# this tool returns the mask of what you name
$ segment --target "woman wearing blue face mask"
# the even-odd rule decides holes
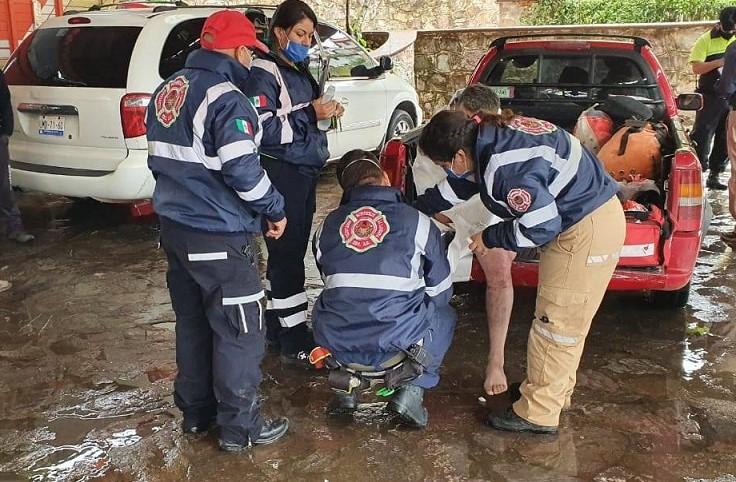
[[[289,223],[283,236],[278,240],[266,240],[268,250],[267,279],[268,308],[266,314],[268,340],[271,346],[280,350],[282,362],[308,366],[307,356],[314,346],[313,338],[305,323],[307,318],[307,298],[304,287],[305,278],[304,263],[315,208],[316,186],[320,171],[329,157],[326,133],[317,128],[318,121],[342,115],[343,108],[334,101],[324,102],[319,96],[319,86],[308,70],[308,53],[312,44],[317,23],[316,15],[307,4],[299,0],[288,0],[279,5],[272,18],[269,34],[272,54],[254,60],[250,83],[242,88],[258,111],[263,129],[261,145],[261,162],[273,184],[284,197]]]

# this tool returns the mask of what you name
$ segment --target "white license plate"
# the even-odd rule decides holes
[[[504,99],[514,98],[514,87],[508,86],[491,86],[491,88],[498,97]]]
[[[54,116],[40,115],[39,132],[40,135],[53,136],[59,137],[64,135],[65,127],[65,116]]]

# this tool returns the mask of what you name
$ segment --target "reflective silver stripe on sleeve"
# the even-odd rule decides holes
[[[250,295],[238,297],[222,297],[222,304],[225,306],[230,306],[235,305],[252,303],[262,299],[265,295],[264,291],[260,291],[260,292]]]
[[[424,288],[425,284],[423,279],[406,278],[394,276],[357,273],[342,273],[326,276],[325,281],[325,289],[346,288],[356,288],[386,290],[409,292]]]
[[[319,225],[316,231],[314,239],[315,249],[316,250],[315,259],[318,264],[321,260],[322,254],[320,244],[321,235],[324,227],[324,222]]]
[[[221,260],[225,260],[229,258],[227,252],[210,252],[208,253],[188,253],[187,255],[189,261],[204,261]]]
[[[257,152],[257,147],[255,142],[251,140],[240,140],[221,147],[217,152],[220,160],[223,164],[234,159]]]
[[[442,197],[444,199],[448,202],[454,206],[460,204],[464,201],[456,195],[449,182],[446,179],[437,184],[438,190]]]
[[[553,201],[549,204],[541,208],[526,213],[519,218],[519,223],[528,229],[558,217],[558,209],[555,201]]]
[[[426,246],[428,241],[431,224],[431,222],[427,216],[422,213],[418,213],[418,218],[416,232],[415,231],[414,253],[411,262],[411,272],[410,276],[415,279],[419,279],[420,277],[421,256],[426,253]]]
[[[237,192],[238,196],[245,201],[255,201],[260,199],[265,196],[272,185],[270,180],[265,170],[262,177],[255,187],[248,191],[242,192]]]
[[[568,139],[570,143],[570,154],[567,160],[559,157],[553,162],[551,167],[559,172],[558,176],[549,184],[549,192],[556,198],[563,189],[568,186],[578,171],[583,152],[581,143],[578,139],[568,134]]]
[[[426,293],[431,297],[436,296],[450,288],[451,288],[453,282],[452,279],[452,274],[451,274],[437,285],[429,287],[431,286],[426,287]]]
[[[520,228],[521,224],[520,224],[518,219],[513,221],[515,231],[515,235],[517,246],[523,248],[534,247],[538,246],[534,242],[530,240],[521,232]]]

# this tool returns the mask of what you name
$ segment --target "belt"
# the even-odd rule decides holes
[[[396,368],[407,358],[407,354],[401,351],[378,365],[382,370],[376,372],[374,366],[370,366],[354,363],[349,363],[345,365],[347,370],[361,372],[361,374],[369,377],[374,376],[381,376],[388,370]],[[423,346],[423,338],[415,343],[414,345]]]

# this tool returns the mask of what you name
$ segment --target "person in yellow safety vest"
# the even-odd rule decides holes
[[[727,102],[716,93],[715,87],[721,76],[726,49],[736,38],[736,7],[726,7],[721,11],[718,24],[709,31],[700,36],[693,46],[689,59],[693,73],[699,76],[696,91],[703,95],[703,108],[697,112],[691,137],[695,144],[695,149],[705,171],[710,171],[707,182],[708,189],[724,190],[728,187],[719,182],[719,176],[724,170],[728,161],[726,142],[726,125],[729,108]]]

